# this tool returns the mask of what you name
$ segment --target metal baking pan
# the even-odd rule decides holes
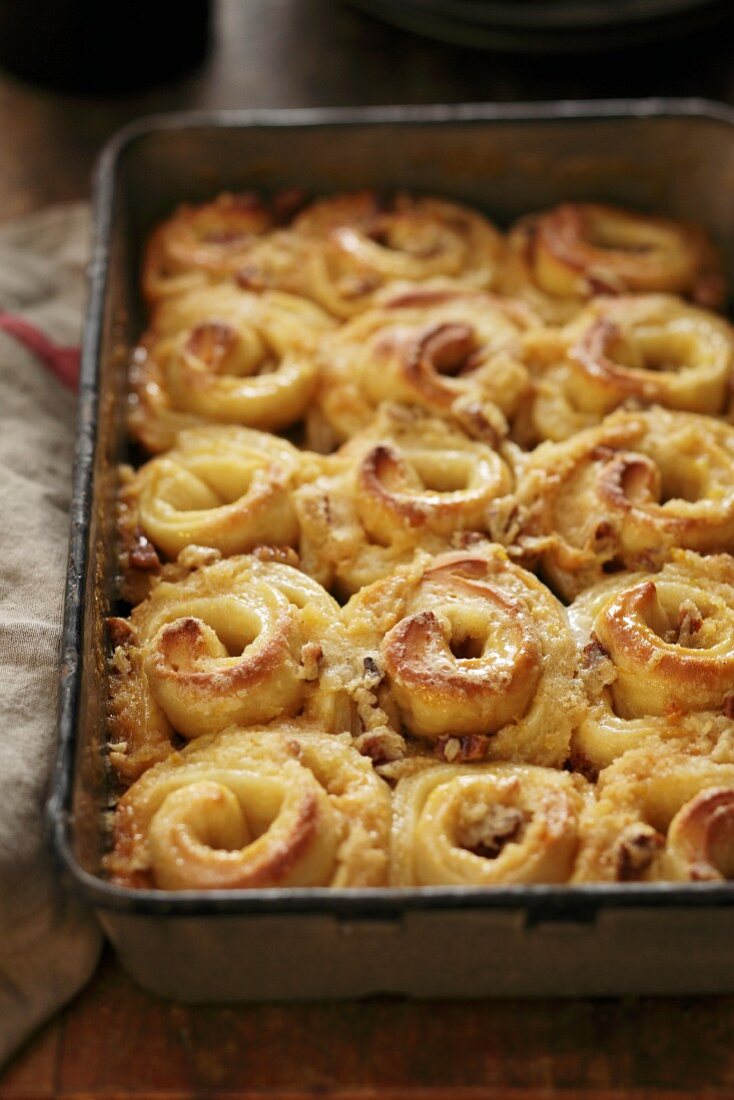
[[[61,671],[59,750],[48,814],[55,851],[74,887],[94,908],[126,967],[140,983],[159,993],[195,1001],[349,997],[389,991],[424,997],[709,992],[734,991],[734,953],[731,948],[734,884],[542,886],[491,889],[315,890],[293,889],[178,894],[117,888],[100,878],[108,790],[103,763],[106,697],[104,620],[114,600],[116,563],[113,515],[116,464],[126,453],[123,411],[127,355],[144,322],[137,289],[141,246],[152,226],[180,200],[204,200],[223,189],[301,187],[323,192],[369,186],[410,188],[454,197],[482,207],[500,222],[563,200],[604,199],[704,222],[734,261],[734,111],[703,101],[618,102],[195,114],[156,117],[123,130],[103,151],[96,180],[96,213],[89,308],[83,350],[78,443]]]

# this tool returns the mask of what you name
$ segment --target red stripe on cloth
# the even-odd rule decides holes
[[[15,338],[40,360],[65,385],[71,389],[76,389],[79,381],[80,351],[78,347],[68,347],[57,345],[33,324],[16,315],[0,312],[0,329]]]

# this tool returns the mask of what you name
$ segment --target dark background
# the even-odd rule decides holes
[[[157,111],[184,108],[326,106],[365,104],[533,100],[552,98],[590,98],[653,95],[701,95],[734,103],[734,30],[731,24],[680,41],[605,55],[570,58],[511,57],[449,47],[393,29],[357,13],[336,0],[220,0],[215,4],[212,43],[206,62],[182,80],[164,82],[144,92],[98,98],[49,92],[0,73],[0,218],[6,218],[51,202],[86,196],[90,171],[98,148],[113,131],[132,118]],[[176,5],[171,5],[170,50],[177,49]]]

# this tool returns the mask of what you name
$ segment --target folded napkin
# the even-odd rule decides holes
[[[74,438],[75,402],[70,383],[78,340],[84,300],[89,221],[88,208],[78,205],[49,209],[0,228],[0,1066],[36,1025],[72,996],[90,976],[98,956],[101,935],[89,917],[61,890],[44,837],[44,807],[55,750],[57,669],[68,536],[71,470]]]

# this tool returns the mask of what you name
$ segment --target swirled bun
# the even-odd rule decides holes
[[[343,611],[352,645],[384,678],[405,730],[430,743],[443,743],[449,758],[456,758],[463,737],[482,738],[482,755],[486,758],[560,766],[568,756],[571,732],[578,717],[581,696],[574,675],[575,651],[564,609],[539,580],[510,561],[502,548],[489,544],[444,555],[432,559],[422,556],[353,596]]]
[[[380,200],[374,192],[364,191],[321,199],[303,210],[293,222],[293,232],[309,244],[302,291],[336,316],[346,318],[371,307],[378,292],[389,283],[409,281],[418,284],[437,277],[449,278],[465,288],[490,288],[495,282],[502,250],[501,234],[476,210],[446,200],[398,194],[390,200]]]
[[[527,403],[525,440],[562,439],[600,422],[607,413],[622,405],[642,407],[652,405],[718,416],[729,412],[734,361],[734,330],[720,317],[668,295],[598,297],[562,330],[542,329],[528,335],[524,345],[534,379],[532,396]]]
[[[501,293],[527,301],[540,316],[552,323],[563,323],[573,317],[587,300],[599,294],[654,293],[658,292],[678,294],[708,308],[721,308],[726,298],[727,289],[719,256],[708,236],[697,226],[601,204],[568,204],[520,219],[508,234],[506,253],[499,284]]]
[[[581,593],[569,609],[569,619],[581,653],[581,669],[590,704],[574,735],[574,755],[597,770],[603,768],[623,753],[642,744],[649,737],[697,740],[703,729],[734,730],[734,559],[726,555],[704,558],[692,552],[675,551],[658,574],[619,574]]]
[[[513,477],[508,461],[487,445],[470,439],[444,421],[407,406],[383,405],[372,425],[341,448],[331,461],[331,470],[299,489],[295,497],[301,532],[300,552],[304,569],[328,587],[333,585],[350,594],[390,572],[398,565],[411,560],[417,547],[435,553],[449,548],[461,538],[484,529],[485,514],[491,501],[512,491]]]
[[[147,772],[122,798],[115,814],[113,850],[106,862],[108,873],[115,884],[171,890],[203,890],[317,886],[350,887],[378,886],[386,883],[391,809],[388,788],[344,735],[334,735],[294,723],[280,722],[266,728],[232,728],[194,743]]]
[[[123,527],[138,529],[156,548],[173,561],[184,548],[193,545],[213,547],[225,555],[247,551],[260,544],[295,545],[298,527],[291,496],[299,468],[299,452],[290,443],[269,434],[236,427],[212,427],[182,432],[175,448],[143,465],[136,473],[129,472],[121,497],[124,510]]]
[[[214,423],[235,424],[268,431],[291,425],[302,417],[317,387],[316,351],[318,340],[333,324],[313,302],[274,290],[256,294],[227,285],[209,287],[164,301],[155,312],[151,329],[134,355],[132,372],[133,398],[128,420],[131,433],[150,451],[159,452],[174,445],[180,430]]]
[[[451,420],[472,436],[492,443],[506,431],[505,416],[512,414],[529,388],[529,376],[522,361],[521,336],[538,322],[524,306],[482,292],[466,291],[444,283],[418,287],[395,288],[375,302],[373,309],[343,326],[321,349],[322,373],[318,393],[318,412],[336,441],[348,439],[368,425],[381,401],[400,402],[417,406],[436,416]]]
[[[143,293],[150,304],[232,276],[245,264],[254,244],[274,227],[273,217],[256,195],[248,193],[236,195],[224,193],[211,202],[195,206],[182,204],[172,216],[154,231],[146,249],[142,277]]]
[[[391,856],[391,884],[398,886],[467,885],[482,887],[516,884],[567,882],[572,873],[579,841],[579,818],[591,787],[580,777],[548,768],[501,763],[491,765],[432,765],[398,782],[393,798],[394,811]]]
[[[655,408],[639,413],[614,412],[597,427],[580,433],[566,442],[541,444],[528,460],[507,516],[516,543],[530,554],[536,554],[550,583],[567,600],[618,570],[655,570],[661,566],[675,546],[707,553],[729,549],[734,538],[734,427],[704,416]]]
[[[179,554],[194,547],[212,548],[225,557],[262,547],[297,547],[300,530],[294,502],[295,487],[318,476],[324,460],[298,449],[279,437],[245,428],[218,426],[185,431],[179,435],[176,447],[144,464],[136,473],[126,466],[122,470],[118,528],[122,542],[121,564],[126,580],[126,593],[133,592],[142,576],[149,578],[160,571],[161,560],[175,561]]]
[[[332,729],[340,727],[337,668],[345,653],[338,604],[314,581],[292,566],[251,557],[235,557],[199,568],[183,580],[157,582],[149,598],[134,609],[129,620],[112,620],[114,650],[112,687],[113,765],[128,780],[170,753],[175,733],[189,740],[221,730],[231,724],[259,723],[308,711],[328,720]]]
[[[640,748],[627,752],[600,774],[597,799],[582,821],[582,843],[574,876],[576,881],[718,881],[734,878],[734,767],[730,738],[725,739],[725,752],[715,739],[702,738],[699,744],[683,745],[653,739]]]

